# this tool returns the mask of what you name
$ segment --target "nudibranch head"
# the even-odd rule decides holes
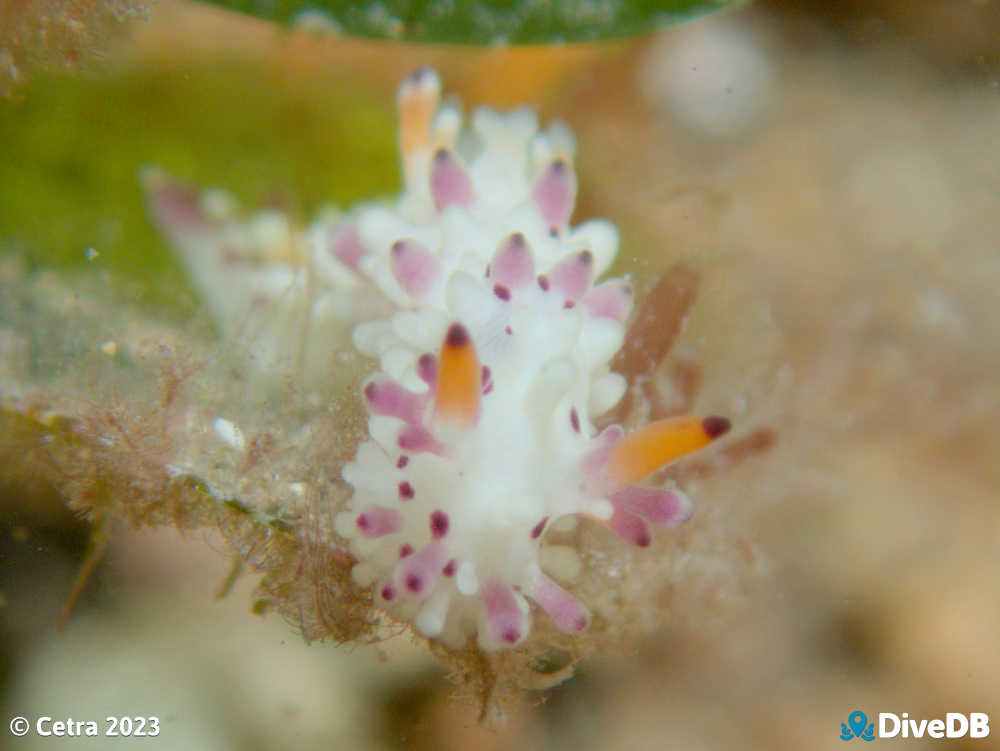
[[[629,543],[645,547],[651,540],[648,524],[672,526],[690,517],[691,504],[681,490],[638,485],[661,466],[710,442],[730,427],[724,418],[677,417],[653,422],[627,435],[615,425],[598,432],[593,420],[618,403],[626,388],[624,377],[610,370],[611,359],[622,346],[633,293],[627,278],[597,282],[617,252],[617,234],[610,222],[592,221],[571,229],[569,221],[576,195],[573,135],[559,123],[540,134],[534,113],[523,108],[505,116],[482,108],[465,130],[458,110],[440,104],[440,85],[435,72],[423,68],[404,82],[399,91],[400,138],[406,189],[395,208],[367,208],[357,213],[348,251],[334,255],[392,299],[399,310],[391,317],[359,324],[352,337],[359,350],[379,359],[381,370],[363,385],[369,433],[342,474],[355,492],[335,521],[338,532],[350,540],[356,582],[375,588],[377,603],[394,617],[412,623],[420,633],[459,649],[474,635],[481,649],[496,650],[521,644],[530,633],[534,602],[564,632],[575,633],[588,626],[588,607],[558,583],[572,571],[573,555],[542,556],[548,530],[563,517],[586,516],[603,522]]]

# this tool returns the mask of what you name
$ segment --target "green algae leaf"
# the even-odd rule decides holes
[[[415,42],[469,44],[535,44],[594,41],[635,35],[680,22],[732,5],[734,0],[477,0],[473,2],[457,2],[453,0],[378,0],[363,2],[346,2],[342,0],[207,0],[214,4],[274,21],[356,36]]]
[[[0,182],[5,197],[0,202],[0,255],[18,255],[32,268],[70,272],[105,270],[109,275],[107,291],[122,300],[142,303],[186,317],[197,309],[197,295],[149,218],[139,174],[144,167],[155,164],[194,186],[227,186],[245,209],[277,203],[297,217],[310,217],[325,203],[342,207],[398,189],[393,112],[367,97],[364,90],[330,73],[293,84],[261,63],[209,62],[118,70],[107,75],[73,78],[40,74],[27,84],[17,100],[0,100]]]

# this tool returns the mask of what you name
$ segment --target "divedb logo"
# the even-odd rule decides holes
[[[968,714],[948,712],[944,718],[912,720],[908,714],[879,713],[877,722],[869,723],[867,715],[858,709],[849,714],[847,723],[841,723],[841,739],[847,742],[856,738],[865,741],[871,741],[877,738],[930,738],[934,739],[967,737],[971,739],[981,739],[990,735],[989,716],[985,713],[972,712]]]

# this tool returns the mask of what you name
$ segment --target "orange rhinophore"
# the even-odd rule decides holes
[[[435,72],[426,68],[421,68],[412,74],[400,87],[398,97],[400,146],[404,162],[404,167],[408,167],[413,155],[417,152],[429,147],[431,125],[440,100],[440,82]]]
[[[720,417],[703,418],[686,416],[670,418],[651,423],[625,437],[615,446],[607,465],[607,478],[613,489],[620,489],[634,484],[671,461],[701,448],[730,429],[730,420]]]
[[[435,407],[435,417],[440,422],[458,427],[467,428],[474,426],[478,419],[482,387],[482,373],[475,346],[467,329],[462,324],[456,323],[449,328],[442,346],[437,376]]]

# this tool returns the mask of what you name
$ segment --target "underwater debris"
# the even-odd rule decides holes
[[[146,17],[150,4],[144,0],[95,0],[91,2],[77,2],[73,0],[21,0],[0,5],[0,97],[8,96],[33,73],[42,70],[76,72],[89,62],[99,57],[128,21]]]

